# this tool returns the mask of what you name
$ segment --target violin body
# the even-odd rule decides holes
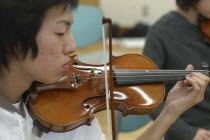
[[[82,125],[91,125],[91,121],[95,118],[94,115],[95,113],[106,109],[105,87],[104,80],[104,65],[97,65],[87,64],[82,62],[78,60],[76,56],[71,56],[71,61],[69,69],[69,73],[73,73],[80,77],[76,80],[72,80],[72,78],[68,78],[63,82],[57,83],[53,85],[49,85],[39,84],[31,88],[30,94],[28,97],[27,108],[33,120],[48,130],[55,132],[64,132],[72,130]],[[165,90],[163,82],[156,83],[136,84],[122,85],[118,85],[114,82],[113,84],[114,104],[115,109],[120,111],[125,116],[131,114],[145,115],[153,112],[163,99],[165,94],[164,92]],[[157,70],[157,67],[151,60],[144,56],[136,54],[128,54],[121,56],[113,56],[112,63],[113,70],[117,69],[138,70]],[[109,64],[107,64],[108,68],[109,70]],[[78,85],[75,81],[79,82]],[[115,77],[113,81],[116,81]]]

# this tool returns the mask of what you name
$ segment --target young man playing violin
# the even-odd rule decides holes
[[[0,140],[104,140],[105,138],[96,119],[92,121],[91,126],[81,126],[74,130],[64,133],[58,133],[50,132],[39,137],[35,134],[36,127],[33,125],[32,120],[25,106],[21,99],[24,92],[26,92],[34,81],[38,81],[43,83],[50,84],[57,82],[64,76],[64,72],[68,70],[69,54],[73,53],[76,49],[75,43],[70,31],[73,22],[72,11],[77,7],[78,1],[76,0],[38,0],[34,1],[28,0],[1,0],[0,5],[0,16],[1,20],[0,29],[0,119]],[[165,107],[160,115],[149,128],[137,139],[142,140],[152,140],[161,138],[172,123],[185,111],[202,100],[204,96],[205,89],[209,81],[208,77],[200,73],[192,73],[183,81],[178,82],[168,95]],[[193,87],[185,87],[186,84],[191,84]],[[186,69],[192,69],[191,64]]]
[[[205,62],[210,64],[210,42],[206,42],[205,38],[202,35],[199,25],[200,19],[200,15],[210,20],[210,0],[176,0],[177,6],[178,6],[175,11],[171,11],[165,14],[152,26],[147,34],[145,47],[143,54],[147,56],[153,60],[160,69],[184,69],[188,63],[193,65],[196,70],[201,69],[201,62]],[[208,85],[205,93],[205,97],[203,101],[187,111],[181,116],[177,120],[170,128],[165,137],[166,140],[205,140],[210,139],[210,116],[210,86]],[[158,109],[151,115],[153,119],[156,119],[163,109],[165,105],[163,104],[166,102],[162,102]],[[166,93],[168,93],[175,84],[171,83],[166,85]]]

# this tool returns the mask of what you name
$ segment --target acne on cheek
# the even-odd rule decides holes
[[[57,57],[55,55],[57,54],[53,51],[46,51],[48,52],[44,51],[41,51],[40,53],[40,57],[41,56],[39,61],[43,64],[44,64],[44,67],[50,65],[48,64],[52,65],[50,64],[56,59],[53,59]]]
[[[43,53],[45,52],[41,52],[42,57],[44,55],[46,55],[44,56],[51,54],[49,55],[54,55],[54,52],[50,52],[49,54],[45,54]]]
[[[52,58],[56,57],[54,56],[54,52],[50,51],[46,52],[45,51],[41,51],[40,54],[39,60],[42,64],[43,65],[42,69],[46,69],[50,64],[51,66],[52,60]]]

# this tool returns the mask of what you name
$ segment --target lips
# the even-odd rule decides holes
[[[63,66],[65,68],[69,68],[70,61],[66,62]]]

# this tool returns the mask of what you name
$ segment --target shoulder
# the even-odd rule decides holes
[[[21,121],[21,125],[22,124],[26,123],[24,122],[19,114],[12,112],[9,111],[1,107],[0,108],[0,112],[1,116],[0,123],[0,130],[1,134],[0,136],[0,140],[7,140],[12,139],[16,138],[14,139],[18,139],[22,138],[20,136],[20,122],[19,124],[18,119],[17,117],[19,116],[19,120]]]
[[[152,32],[160,34],[161,33],[169,33],[173,32],[178,29],[182,30],[184,28],[189,25],[188,21],[181,15],[174,11],[171,11],[167,13],[162,16],[150,27],[149,32]]]

